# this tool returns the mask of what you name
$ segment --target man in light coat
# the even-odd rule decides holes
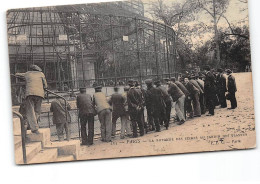
[[[29,71],[25,73],[16,73],[15,76],[19,77],[24,79],[26,83],[26,92],[25,97],[26,103],[25,101],[26,107],[26,114],[27,120],[30,126],[32,133],[36,133],[37,134],[39,133],[38,128],[39,130],[38,122],[41,112],[41,107],[42,101],[44,98],[44,89],[47,88],[47,84],[45,76],[42,72],[41,68],[36,65],[31,65],[30,67],[30,71]]]
[[[111,114],[111,108],[104,93],[100,90],[102,90],[102,87],[101,86],[97,86],[96,88],[95,86],[95,92],[93,96],[93,103],[96,108],[96,109],[101,126],[101,141],[106,142],[111,142],[112,127]]]

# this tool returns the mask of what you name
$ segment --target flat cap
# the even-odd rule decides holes
[[[39,66],[35,65],[30,65],[29,69],[30,68],[32,70],[42,72],[42,70]]]

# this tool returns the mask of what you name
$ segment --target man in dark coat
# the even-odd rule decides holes
[[[213,74],[210,70],[210,68],[208,65],[206,68],[205,66],[206,74],[204,88],[205,97],[208,110],[209,110],[209,114],[206,116],[212,116],[214,115],[215,103],[216,95],[216,91],[215,78]]]
[[[142,114],[144,106],[144,102],[141,94],[135,87],[134,81],[130,79],[128,83],[130,88],[127,94],[127,98],[128,108],[132,124],[133,130],[133,137],[137,137],[138,136],[137,131],[137,126],[138,124],[140,135],[141,136],[145,135],[144,134],[144,125],[142,121]]]
[[[230,109],[236,109],[237,107],[237,102],[235,94],[237,92],[237,88],[235,78],[232,74],[232,72],[229,68],[227,71],[228,79],[228,92],[230,97],[231,107]]]
[[[163,99],[166,106],[165,109],[165,116],[160,118],[160,124],[162,125],[164,121],[164,126],[165,126],[167,130],[169,126],[171,112],[172,104],[170,96],[168,93],[168,92],[164,86],[162,86],[160,80],[156,80],[158,81],[155,81],[155,84],[158,89],[161,90],[162,96],[163,94]]]
[[[225,78],[223,69],[219,68],[221,69],[218,69],[218,74],[216,78],[217,93],[218,97],[221,107],[222,108],[226,108],[227,106],[226,98],[225,94],[227,91],[226,80],[226,76]]]
[[[59,141],[63,141],[64,139],[64,130],[65,128],[67,142],[68,141],[70,140],[70,126],[71,118],[69,113],[68,110],[71,110],[71,107],[69,103],[64,101],[61,97],[57,97],[51,104],[50,111],[53,112],[53,124],[55,124]]]
[[[160,117],[165,117],[165,110],[166,106],[164,102],[163,95],[160,89],[154,87],[153,85],[153,81],[150,79],[149,79],[145,81],[145,82],[147,86],[147,97],[149,102],[151,106],[149,107],[151,108],[150,110],[153,117],[154,122],[156,130],[156,132],[160,132],[161,131],[160,124]]]
[[[147,113],[147,118],[149,129],[150,131],[154,131],[155,129],[154,121],[153,116],[153,105],[151,97],[150,88],[147,88],[146,92],[144,93],[146,94],[145,98],[145,102]],[[147,86],[150,85],[152,85],[153,81],[152,83],[152,80],[146,80],[145,82]]]
[[[143,89],[138,81],[133,82],[135,83],[135,88],[137,91],[142,97],[143,102],[143,106],[146,106],[146,91]],[[142,115],[142,120],[144,127],[146,133],[150,131],[149,130],[147,122],[145,120],[144,112],[144,108],[143,108],[141,113]]]
[[[123,139],[124,139],[125,135],[125,130],[127,118],[127,114],[125,108],[125,104],[127,99],[122,95],[123,94],[118,93],[119,88],[116,85],[114,88],[115,93],[113,94],[112,95],[109,101],[109,104],[112,105],[112,136],[115,136],[116,132],[116,123],[118,118],[122,119],[121,120],[121,133],[120,138]]]
[[[189,97],[192,101],[194,113],[194,117],[200,117],[201,115],[201,109],[199,100],[199,96],[200,92],[199,89],[198,89],[190,82],[188,78],[185,78],[184,80],[185,86],[189,92],[190,93],[190,97]],[[192,118],[192,113],[191,116]]]
[[[199,94],[199,99],[201,110],[201,114],[205,114],[204,98],[204,87],[200,84],[202,83],[199,83],[196,79],[196,75],[191,75],[190,77],[190,81],[198,90],[199,88],[200,93]]]
[[[77,105],[77,107],[79,110],[79,116],[81,127],[82,145],[91,145],[93,144],[94,130],[94,121],[95,111],[92,97],[88,94],[86,94],[86,88],[80,88],[80,93],[77,97],[76,101]],[[86,126],[88,123],[88,134],[86,131]]]

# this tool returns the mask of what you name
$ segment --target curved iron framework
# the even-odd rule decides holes
[[[47,79],[50,88],[62,91],[70,89],[77,89],[82,86],[90,86],[95,82],[105,86],[109,85],[124,84],[130,78],[142,81],[147,78],[153,78],[158,77],[163,78],[175,75],[176,66],[175,33],[172,28],[160,23],[152,21],[148,18],[144,17],[143,4],[138,1],[132,0],[132,4],[128,2],[120,2],[64,6],[10,10],[7,14],[8,24],[9,46],[11,73],[27,71],[30,64],[34,63],[42,67]],[[21,85],[17,79],[12,79],[12,86]],[[118,10],[115,14],[113,7]],[[133,5],[133,2],[138,3]]]

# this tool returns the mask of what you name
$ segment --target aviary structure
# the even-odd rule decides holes
[[[91,87],[94,82],[104,86],[113,85],[123,85],[130,78],[142,81],[148,78],[161,78],[173,76],[176,72],[176,57],[175,40],[176,36],[174,30],[166,25],[151,20],[144,15],[144,6],[141,0],[132,0],[130,1],[73,5],[37,8],[18,9],[8,10],[7,16],[10,64],[11,73],[22,72],[26,72],[30,64],[38,64],[42,69],[46,76],[50,89],[60,91],[75,90],[82,86]],[[12,90],[16,94],[22,84],[18,79],[12,78]]]

